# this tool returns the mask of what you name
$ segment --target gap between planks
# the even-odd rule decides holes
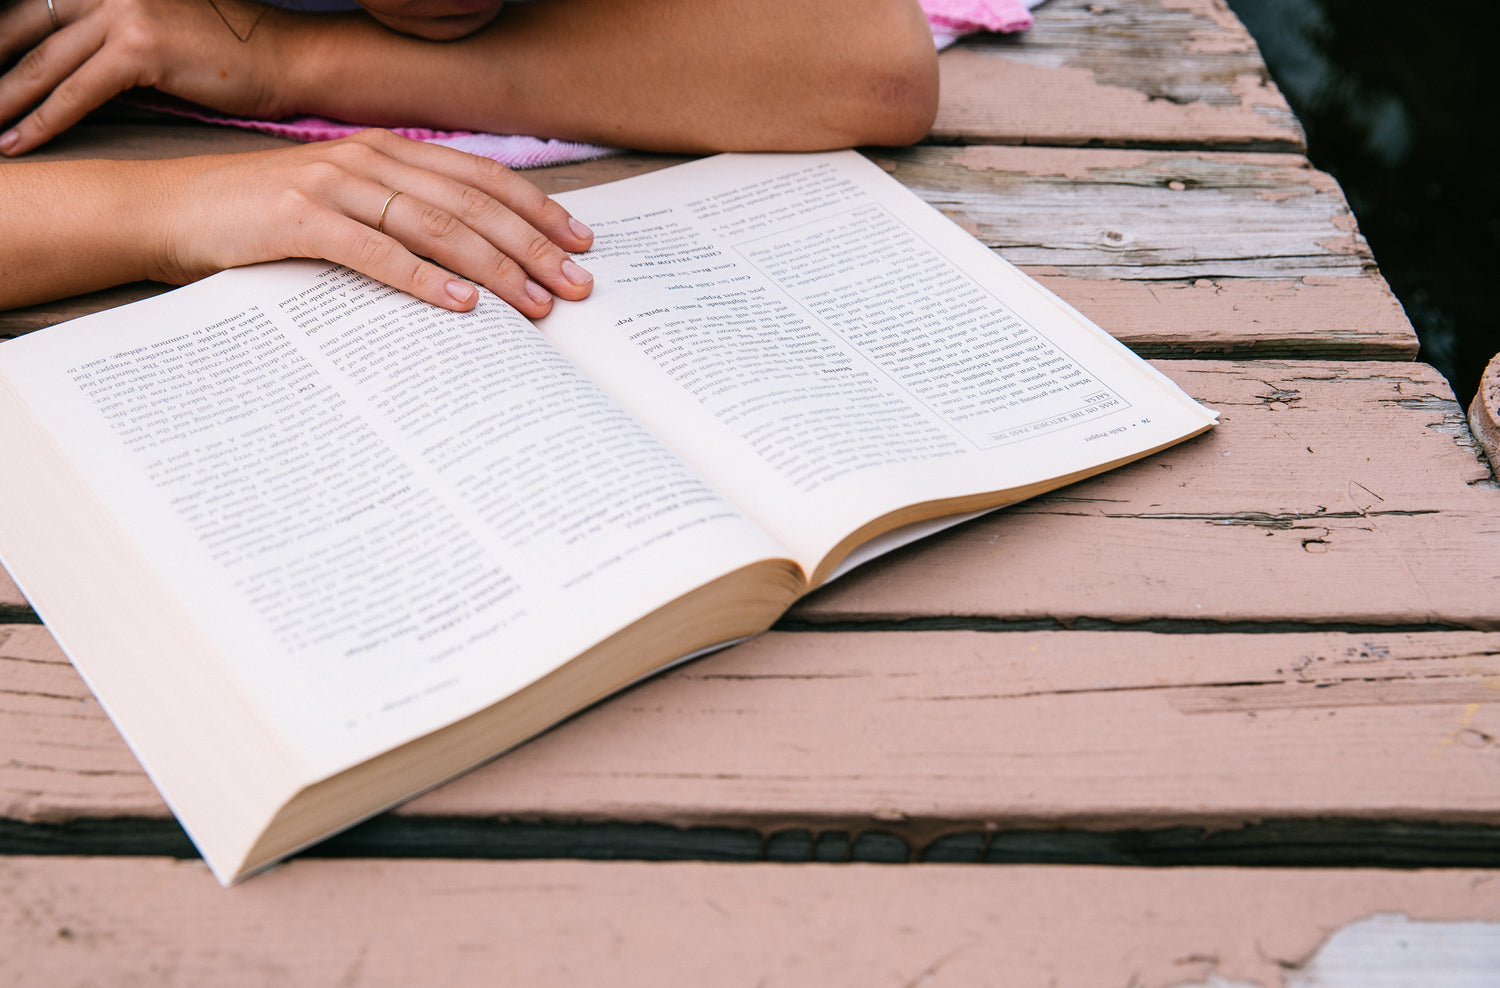
[[[1459,869],[1500,868],[1500,825],[1440,824],[1386,820],[1280,819],[1233,826],[1179,826],[1150,829],[991,828],[909,837],[891,831],[889,824],[855,824],[852,829],[811,823],[762,831],[751,827],[669,826],[665,824],[427,816],[387,813],[301,851],[298,858],[344,858],[504,860],[687,861],[731,863],[1026,864],[1167,867]],[[198,859],[198,853],[181,827],[168,818],[78,819],[64,824],[28,824],[0,819],[0,855],[147,856]]]

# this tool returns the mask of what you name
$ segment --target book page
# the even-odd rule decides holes
[[[836,543],[868,521],[908,504],[1020,487],[1139,454],[1211,425],[1213,417],[1139,359],[853,151],[816,155],[727,155],[558,197],[596,232],[596,246],[583,259],[597,279],[591,299],[560,307],[541,324],[562,349],[782,541],[809,572]]]
[[[780,553],[776,545],[555,350],[527,321],[490,295],[470,314],[448,313],[333,265],[298,262],[228,272],[178,292],[4,344],[0,366],[145,554],[222,648],[231,674],[316,778],[506,696],[657,607],[730,570]]]

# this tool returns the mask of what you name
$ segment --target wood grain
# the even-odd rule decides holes
[[[764,832],[797,823],[815,829],[882,830],[922,847],[941,832],[1048,827],[1098,829],[1228,826],[1284,817],[1500,822],[1500,792],[1489,783],[1500,726],[1500,634],[1436,634],[1179,636],[1106,632],[774,634],[678,671],[603,705],[538,741],[401,809],[402,814],[644,820],[671,823],[750,825]]]
[[[1362,278],[1374,260],[1335,181],[1299,155],[973,147],[961,149],[916,148],[877,157],[901,182],[1014,264],[1049,268],[1078,277],[1148,281],[1208,278]]]
[[[917,148],[873,155],[895,177],[1011,263],[1019,265],[1131,346],[1152,356],[1172,352],[1232,352],[1271,356],[1351,356],[1411,359],[1418,340],[1399,304],[1375,269],[1374,259],[1336,182],[1299,155],[987,147]]]
[[[1156,364],[1195,398],[1221,413],[1220,425],[1208,434],[1129,466],[956,528],[876,561],[806,599],[790,613],[813,622],[904,620],[922,617],[983,617],[1007,621],[1189,622],[1294,624],[1441,625],[1490,629],[1500,627],[1500,495],[1444,379],[1425,364],[1165,361]]]
[[[1466,919],[1477,943],[1492,942],[1500,899],[1494,872],[1345,872],[1280,870],[925,867],[414,861],[299,861],[226,893],[197,864],[137,859],[20,858],[1,861],[0,979],[17,988],[81,985],[458,984],[579,985],[1037,986],[1166,988],[1192,982],[1277,987],[1306,974],[1326,974],[1327,940],[1368,916],[1391,913],[1423,924]],[[1394,954],[1402,927],[1392,923],[1385,935]],[[1456,973],[1481,979],[1482,967]]]
[[[1267,72],[1252,39],[1221,0],[1052,0],[1037,10],[1035,27],[1019,36],[981,36],[965,40],[939,57],[942,98],[931,138],[936,142],[1124,146],[1219,146],[1266,150],[1302,150],[1303,131]]]
[[[1463,632],[1172,635],[1114,632],[955,632],[774,633],[666,674],[589,711],[516,751],[402,808],[404,817],[637,822],[674,826],[873,831],[897,835],[918,851],[945,833],[1044,827],[1108,830],[1185,826],[1235,827],[1265,819],[1386,820],[1500,824],[1500,789],[1491,784],[1500,719],[1500,634]],[[167,815],[153,788],[51,639],[38,626],[0,626],[0,744],[10,757],[0,768],[0,818],[29,823]]]

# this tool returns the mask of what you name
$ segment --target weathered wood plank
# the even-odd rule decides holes
[[[400,811],[405,814],[637,820],[777,828],[776,820],[895,832],[920,849],[939,831],[1058,826],[1105,829],[1238,824],[1283,816],[1500,822],[1500,792],[1493,784],[1493,738],[1500,727],[1500,634],[1167,636],[1110,632],[1032,632],[1005,634],[946,633],[774,634],[649,683]]]
[[[1106,829],[1243,823],[1269,817],[1384,817],[1449,821],[1500,821],[1500,794],[1484,780],[1494,767],[1489,739],[1500,726],[1493,676],[1500,671],[1500,636],[1173,636],[1048,632],[990,635],[950,632],[854,636],[772,635],[619,698],[536,743],[404,808],[403,813],[749,824],[765,832],[787,819],[895,832],[920,847],[939,831],[1054,825]]]
[[[1019,36],[979,36],[965,40],[940,56],[942,98],[931,139],[939,142],[1127,146],[1220,146],[1299,151],[1305,144],[1302,129],[1266,71],[1252,38],[1221,0],[1051,0],[1037,11],[1035,28]]]
[[[1116,622],[1166,621],[1340,623],[1500,628],[1500,495],[1445,381],[1427,364],[1373,362],[1357,363],[1166,361],[1157,364],[1190,394],[1223,413],[1218,429],[1145,461],[947,532],[878,561],[808,598],[791,612],[795,619],[822,622],[954,617],[1072,623],[1082,618]],[[14,611],[25,606],[17,595],[0,601]]]
[[[1419,343],[1399,303],[1377,271],[1360,278],[1333,278],[1311,275],[1295,279],[1204,278],[1187,281],[1096,280],[1059,273],[1048,267],[1027,267],[1029,274],[1144,357],[1251,356],[1267,358],[1408,360],[1415,358]]]
[[[1409,359],[1417,352],[1416,334],[1381,276],[1338,184],[1299,155],[972,147],[961,149],[919,148],[875,154],[875,159],[902,182],[1006,259],[1022,267],[1128,344],[1152,356],[1173,352],[1239,352],[1270,356],[1352,356]]]
[[[955,632],[774,633],[661,676],[568,722],[518,750],[398,810],[406,817],[606,821],[751,828],[764,834],[795,827],[893,833],[918,852],[946,833],[1048,827],[1108,830],[1186,826],[1232,827],[1267,819],[1345,819],[1500,824],[1500,788],[1492,784],[1495,738],[1500,736],[1500,634],[1467,632],[1169,635],[1117,632]],[[0,817],[32,824],[117,817],[164,818],[167,810],[74,671],[39,626],[0,626],[0,750]]]
[[[1229,278],[1363,277],[1374,259],[1336,182],[1299,155],[1208,152],[972,147],[960,149],[914,148],[877,156],[895,177],[1014,264],[1053,269],[1076,277],[1154,281]]]
[[[791,614],[818,622],[974,616],[1004,620],[1267,622],[1500,627],[1500,496],[1446,382],[1424,364],[1170,361],[1156,364],[1193,396],[1221,413],[1221,424],[1209,433],[1144,461],[933,537],[865,567],[801,602]]]
[[[1423,946],[1423,927],[1439,923],[1468,941],[1470,954],[1454,954],[1459,973],[1480,977],[1500,918],[1500,883],[1493,872],[1372,872],[841,866],[752,866],[697,864],[299,861],[225,893],[195,864],[145,859],[10,858],[0,863],[5,896],[0,899],[0,979],[17,987],[97,984],[489,984],[564,985],[975,985],[1163,988],[1188,982],[1264,986],[1314,983],[1302,975],[1327,977],[1341,952],[1326,945],[1344,929],[1360,933],[1368,947]],[[1400,916],[1378,930],[1361,921],[1376,915]]]

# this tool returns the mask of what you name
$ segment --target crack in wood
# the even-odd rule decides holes
[[[1144,520],[1177,520],[1200,521],[1215,525],[1260,527],[1276,530],[1288,530],[1300,527],[1300,522],[1331,520],[1352,520],[1380,517],[1410,517],[1443,513],[1441,509],[1390,509],[1379,511],[1330,511],[1321,507],[1313,513],[1298,512],[1276,513],[1250,511],[1244,512],[1190,512],[1130,513],[1058,511],[1038,510],[1045,505],[1037,504],[1032,506],[1022,505],[1011,509],[1014,514],[1043,514],[1057,516]]]
[[[1475,630],[1459,624],[1437,622],[1374,624],[1342,621],[1318,622],[1225,620],[1154,618],[1131,622],[1088,616],[1075,616],[1065,620],[1054,617],[1017,620],[971,615],[950,615],[939,617],[856,619],[836,617],[821,621],[800,617],[783,618],[773,626],[773,631],[805,633],[845,633],[963,631],[990,633],[1050,631],[1103,631],[1121,633],[1203,635],[1222,634],[1293,634],[1338,632],[1364,635]]]
[[[1036,690],[1001,691],[967,694],[891,696],[892,701],[946,702],[1019,700],[1050,697],[1153,693],[1169,695],[1172,706],[1184,713],[1240,712],[1251,709],[1259,710],[1400,704],[1405,705],[1492,702],[1500,697],[1494,673],[1432,673],[1340,676],[1331,673],[1323,677],[1274,678],[1199,683],[1110,685]]]

